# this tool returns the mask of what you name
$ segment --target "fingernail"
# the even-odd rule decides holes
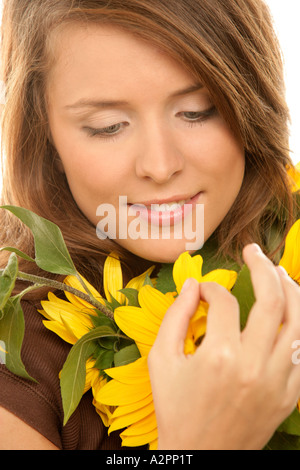
[[[191,280],[189,277],[184,283],[181,290],[180,294],[182,294],[186,291],[187,291],[189,287],[191,284]]]
[[[287,272],[285,268],[282,266],[281,265],[277,266],[277,267],[279,274],[280,274],[285,277],[289,277]]]
[[[254,251],[256,251],[258,253],[262,253],[262,251],[259,245],[255,243],[253,243],[252,246]]]

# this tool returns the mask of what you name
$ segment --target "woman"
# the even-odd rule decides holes
[[[142,272],[153,263],[172,262],[186,249],[186,237],[177,238],[168,206],[161,207],[171,226],[170,238],[135,238],[120,235],[120,214],[125,214],[128,222],[134,220],[129,207],[166,203],[193,204],[191,223],[197,225],[196,204],[204,204],[204,241],[212,235],[217,239],[219,251],[240,262],[242,255],[251,272],[257,300],[245,331],[240,335],[238,308],[232,296],[215,284],[200,285],[192,281],[168,312],[149,358],[149,368],[157,417],[160,448],[262,448],[280,423],[291,413],[299,397],[300,373],[291,365],[290,346],[299,333],[299,288],[252,243],[259,244],[273,261],[282,246],[269,246],[269,230],[276,224],[284,235],[294,220],[294,205],[286,169],[290,164],[287,126],[288,112],[284,98],[282,66],[278,46],[267,7],[259,0],[229,1],[156,0],[100,1],[28,1],[6,0],[3,15],[3,72],[6,89],[6,105],[3,117],[2,136],[6,155],[3,202],[28,208],[59,225],[78,270],[96,287],[101,286],[104,258],[113,250],[121,256],[128,278]],[[119,448],[118,436],[107,437],[92,407],[89,395],[85,396],[66,427],[62,427],[62,413],[57,376],[68,351],[67,345],[45,331],[32,300],[25,305],[26,333],[23,355],[26,366],[39,385],[28,385],[1,367],[1,445],[5,448]],[[211,305],[206,337],[193,358],[185,358],[181,348],[189,320],[201,297]],[[33,250],[32,240],[27,231],[2,211],[3,245],[14,245],[30,254]],[[99,241],[95,229],[99,221],[97,209],[107,203],[116,208],[117,236]],[[286,324],[278,341],[276,333],[284,318]],[[147,222],[154,226],[153,212],[147,209]],[[206,384],[195,382],[195,376],[207,377]],[[188,406],[182,406],[182,396],[189,396]],[[120,195],[127,198],[120,210]],[[22,270],[34,270],[23,262]],[[7,435],[7,426],[15,431]]]

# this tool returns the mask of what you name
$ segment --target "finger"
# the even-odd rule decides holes
[[[279,274],[281,281],[286,300],[285,317],[284,315],[283,321],[284,325],[288,327],[290,331],[294,334],[298,331],[299,333],[300,317],[300,287],[288,274],[285,269],[281,266],[277,266],[276,269]]]
[[[244,259],[250,271],[256,302],[252,308],[245,328],[242,334],[242,339],[243,343],[251,348],[251,354],[265,355],[270,353],[277,335],[279,327],[284,317],[285,305],[285,296],[279,274],[276,269],[273,263],[265,256],[257,245],[253,244],[245,247],[243,253]]]
[[[205,283],[200,284],[201,299],[202,299],[209,304],[205,341],[213,341],[217,343],[223,342],[227,339],[230,341],[240,341],[240,312],[237,300],[226,288],[216,283]]]
[[[288,365],[287,372],[295,369],[294,365],[298,365],[296,361],[293,360],[293,347],[300,339],[300,288],[288,275],[285,270],[278,266],[278,271],[280,275],[282,284],[286,299],[285,317],[278,336],[274,349],[273,359],[275,364],[287,363]],[[299,367],[295,374],[299,374],[299,382],[300,380],[300,369]]]
[[[199,284],[195,278],[190,278],[185,281],[180,294],[176,299],[174,303],[168,310],[165,315],[155,342],[154,346],[161,349],[164,353],[171,354],[182,355],[184,350],[184,343],[187,333],[190,319],[191,319],[197,309],[200,299]]]
[[[300,289],[299,285],[290,278],[284,269],[278,267],[279,272],[281,277],[284,290],[286,294],[287,302],[286,315],[275,348],[273,357],[274,365],[281,365],[280,372],[286,385],[286,395],[289,397],[294,409],[298,401],[300,405]],[[287,365],[285,368],[286,374],[281,373],[286,361]]]

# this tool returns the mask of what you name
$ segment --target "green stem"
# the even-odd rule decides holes
[[[28,287],[22,291],[19,295],[21,297],[25,296],[28,293],[34,290],[36,290],[40,288],[40,286],[36,284],[33,285]]]
[[[91,292],[86,284],[78,272],[77,271],[76,276],[77,278],[84,289],[89,296],[93,298],[93,296]]]
[[[93,297],[92,295],[88,295],[83,292],[76,289],[61,282],[46,278],[26,273],[19,271],[17,277],[18,280],[31,282],[35,284],[36,288],[43,286],[48,286],[48,287],[68,292],[84,300],[102,312],[104,315],[113,320],[114,319],[113,312],[107,308]],[[4,270],[0,270],[0,274]]]

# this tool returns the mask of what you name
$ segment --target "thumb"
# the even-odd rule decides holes
[[[160,348],[171,355],[183,355],[184,342],[187,334],[189,323],[197,308],[200,301],[200,286],[197,280],[193,278],[188,278],[185,282],[179,295],[171,307],[167,310],[155,342],[155,346]]]

